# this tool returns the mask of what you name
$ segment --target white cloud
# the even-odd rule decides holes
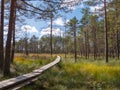
[[[101,5],[91,6],[90,8],[91,12],[93,12],[98,11],[104,7],[104,4],[99,4]]]
[[[52,33],[52,35],[58,36],[63,35],[63,31],[62,31],[58,28],[54,29],[56,28],[53,28]],[[42,29],[40,33],[41,37],[45,35],[49,35],[51,30],[49,27],[48,28]]]
[[[5,25],[4,28],[5,31],[9,30],[8,29],[8,25]]]
[[[64,26],[64,22],[62,18],[61,17],[57,18],[57,19],[53,21],[53,24],[60,26]]]
[[[38,29],[37,31],[36,27],[28,25],[23,25],[21,28],[21,29],[23,32],[34,33],[38,33]]]
[[[100,13],[102,13],[104,12],[100,10],[104,7],[104,3],[103,2],[99,0],[95,0],[94,2],[98,3],[98,2],[100,3],[94,6],[90,6],[89,9],[90,7],[90,12],[94,13],[92,14],[94,15],[98,15]],[[84,4],[85,6],[84,2],[89,1],[93,1],[91,0],[83,0],[80,5],[80,8],[84,8],[85,7]],[[109,2],[111,1],[107,0],[105,1]],[[99,12],[99,13],[98,13],[98,12]]]
[[[104,8],[104,2],[101,1],[99,0],[96,0],[94,1],[95,3],[99,3],[97,5],[94,6],[90,6],[90,10],[93,14],[97,15],[98,13],[104,13],[104,11],[101,9]],[[107,3],[106,4],[107,4],[111,2],[111,0],[106,0]],[[84,4],[83,3],[81,5],[82,8],[84,8]],[[85,3],[86,1],[90,1],[90,0],[84,0]],[[92,1],[92,0],[91,0]]]
[[[6,36],[8,32],[4,31],[4,35]]]
[[[4,28],[4,35],[6,36],[8,32],[8,25],[5,25]]]
[[[64,22],[63,18],[60,17],[58,18],[53,21],[53,25],[62,26],[66,25],[65,24],[65,20]],[[67,19],[66,22],[67,23],[70,21]],[[47,23],[50,24],[50,22]]]
[[[4,35],[6,36],[8,33],[8,25],[5,25],[4,28]],[[20,29],[19,28],[16,24],[15,27],[16,31]]]
[[[22,37],[25,37],[26,30],[27,32],[28,37],[27,35],[28,39],[29,38],[34,35],[37,35],[35,36],[39,37],[39,33],[37,29],[36,28],[36,27],[28,25],[24,25],[20,27],[19,28],[16,24],[15,28],[16,32],[16,39],[18,39]],[[8,32],[8,25],[5,25],[4,28],[4,39],[6,40]]]
[[[62,3],[61,7],[66,7],[71,10],[75,10],[76,8],[76,6],[75,5],[80,3],[82,1],[80,0],[64,0]]]
[[[66,24],[67,23],[71,20],[66,20]]]

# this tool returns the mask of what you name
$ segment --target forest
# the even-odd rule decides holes
[[[21,90],[34,90],[32,89],[41,90],[119,90],[120,88],[120,28],[120,1],[118,0],[58,0],[0,0],[0,7],[1,12],[0,17],[0,81],[27,73],[44,65],[54,60],[57,55],[61,56],[61,62],[38,77],[38,80],[20,89]],[[34,23],[29,21],[31,18],[35,21],[33,22],[40,23],[42,27],[44,25],[39,22],[44,22],[48,25],[44,27],[49,29],[44,32],[48,33],[44,35],[40,35],[41,30],[43,29],[39,28],[38,35],[34,34],[30,35],[29,28],[24,27],[24,31],[17,29],[18,25],[20,27],[28,23]],[[58,18],[62,18],[63,22],[60,26],[55,25],[55,20]],[[75,16],[68,18],[68,16],[71,12]],[[54,32],[56,28],[60,32]],[[80,15],[76,15],[79,11]],[[78,11],[75,13],[75,9]]]

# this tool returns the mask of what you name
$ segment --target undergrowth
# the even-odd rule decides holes
[[[2,76],[4,75],[0,74],[0,81],[14,77],[25,74],[26,73],[28,73],[34,70],[35,69],[37,69],[46,64],[47,64],[55,59],[55,57],[54,55],[51,59],[51,56],[46,54],[47,55],[41,55],[31,54],[28,56],[22,54],[18,54],[16,55],[15,56],[14,61],[11,65],[10,72],[11,70],[11,72],[10,76],[4,77]]]
[[[86,58],[79,57],[76,63],[74,62],[74,58],[72,58],[71,56],[66,58],[62,58],[62,61],[57,65],[46,71],[41,75],[39,77],[37,81],[32,83],[29,85],[20,89],[21,90],[119,90],[120,88],[120,61],[111,59],[110,58],[109,63],[105,63],[105,61],[101,59],[96,60],[92,60],[91,56],[89,60],[84,59]],[[50,55],[46,55],[44,54],[40,55],[36,55],[32,54],[34,55],[25,56],[17,55],[14,60],[14,62],[11,66],[11,72],[12,77],[16,77],[16,76],[24,74],[30,72],[35,69],[40,67],[50,62],[55,59],[55,57],[51,58]],[[2,80],[11,77],[3,77],[5,78],[0,78]],[[62,57],[64,57],[63,55]]]
[[[93,60],[86,60],[82,58],[78,59],[77,63],[74,63],[74,59],[72,59],[71,57],[66,59],[64,58],[62,58],[62,61],[57,65],[45,72],[43,73],[45,74],[40,75],[37,81],[33,83],[32,84],[22,88],[21,90],[56,90],[119,90],[120,86],[120,61],[112,60],[107,64],[102,60],[95,61]]]

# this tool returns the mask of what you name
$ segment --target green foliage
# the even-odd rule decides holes
[[[30,56],[21,55],[23,54],[15,54],[14,62],[15,63],[11,64],[10,72],[11,70],[11,75],[10,76],[6,76],[6,77],[2,75],[2,73],[0,70],[0,81],[14,77],[27,73],[31,72],[31,71],[41,67],[42,66],[46,64],[47,64],[55,59],[55,57],[50,58],[50,55],[48,54],[44,55],[44,54],[39,55],[33,54],[28,55]]]
[[[22,90],[28,90],[26,89],[25,88],[33,88],[31,89],[27,89],[30,90],[65,90],[111,90],[120,88],[120,72],[120,61],[111,60],[109,64],[104,63],[104,61],[103,60],[95,61],[91,60],[79,59],[77,63],[74,63],[74,59],[66,58],[67,59],[62,59],[62,63],[61,61],[57,66],[55,66],[42,74],[36,82],[32,83],[32,86],[30,85],[21,89]]]

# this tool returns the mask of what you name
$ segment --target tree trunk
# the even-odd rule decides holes
[[[87,30],[86,36],[87,34],[86,38],[87,37],[86,41],[87,45],[87,58],[89,59],[90,48],[89,44],[89,40],[88,29]]]
[[[94,49],[93,52],[94,56],[93,54],[94,58],[95,61],[97,56],[97,52],[96,48],[97,50],[96,41],[97,43],[96,34],[96,29],[97,28],[93,27],[93,44],[94,42],[93,49]]]
[[[118,25],[117,20],[118,22],[118,10],[116,5],[115,9],[116,19],[116,30],[117,28],[116,33],[116,54],[118,60],[119,58],[119,36]],[[116,4],[117,4],[117,0],[116,0]]]
[[[11,56],[10,58],[11,54],[11,46],[12,32],[13,30],[12,29],[14,16],[14,12],[15,2],[17,0],[11,0],[10,13],[9,23],[8,32],[6,44],[5,57],[4,70],[4,76],[6,76],[10,75],[10,62]]]
[[[86,31],[84,32],[85,38],[85,58],[87,59],[88,54],[87,51],[87,36]]]
[[[29,54],[28,49],[28,39],[29,38],[25,37],[25,53],[28,57]]]
[[[14,11],[15,9],[14,13],[13,24],[12,29],[13,27],[13,35],[12,35],[13,37],[12,40],[13,38],[12,42],[13,40],[12,46],[11,59],[12,64],[13,62],[15,49],[15,27],[16,15],[16,0],[15,2],[15,6]]]
[[[104,0],[104,16],[105,14],[104,23],[104,29],[105,41],[105,60],[107,64],[108,62],[108,32],[107,21],[107,17],[106,4],[106,0]]]
[[[53,22],[52,17],[53,19],[52,15],[52,13],[50,18],[51,22],[51,26],[50,29],[51,27],[50,36],[50,40],[51,52],[51,58],[53,53],[52,50],[53,52],[52,47],[52,26]]]
[[[0,30],[0,70],[3,70],[3,66],[4,58],[4,43],[3,39],[4,27],[4,0],[1,0],[1,17]]]
[[[116,48],[117,50],[116,51],[117,59],[119,59],[119,33],[117,29],[116,34]]]
[[[67,44],[66,31],[66,17],[65,20],[65,32],[64,36],[65,35],[64,45],[65,47],[64,49],[65,53],[64,51],[65,55],[65,60],[67,57]]]
[[[77,62],[77,53],[76,48],[77,50],[76,41],[76,25],[74,25],[74,54],[75,62]]]

